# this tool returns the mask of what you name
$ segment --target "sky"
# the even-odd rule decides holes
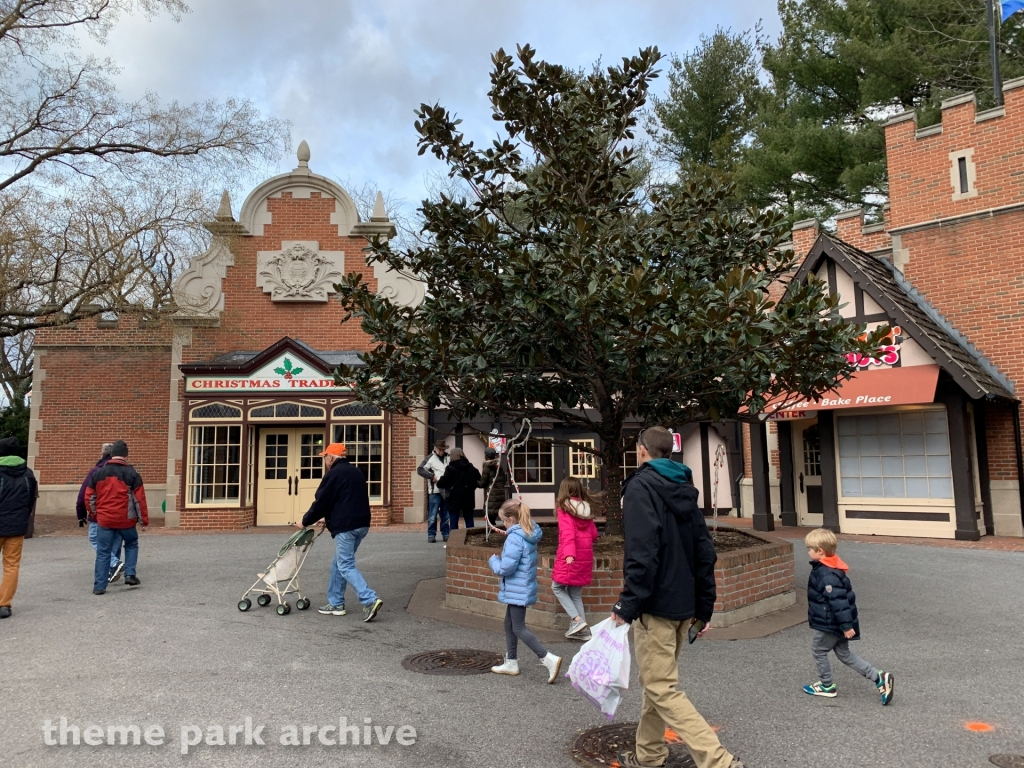
[[[293,148],[280,161],[277,173],[295,167],[294,147],[305,138],[311,149],[311,170],[355,187],[374,184],[394,203],[414,207],[425,194],[429,175],[446,169],[433,156],[417,156],[414,110],[422,103],[438,103],[458,114],[469,137],[488,143],[496,131],[487,100],[491,54],[500,47],[513,54],[517,44],[528,43],[538,50],[539,58],[575,67],[587,67],[600,59],[609,64],[652,44],[666,54],[686,52],[718,27],[747,30],[761,20],[766,33],[776,36],[779,26],[775,0],[632,0],[628,2],[558,0],[499,3],[488,0],[379,0],[373,3],[350,0],[191,0],[191,11],[176,22],[165,14],[151,19],[142,16],[122,17],[103,50],[122,68],[117,84],[127,99],[153,90],[166,100],[190,101],[239,97],[250,99],[264,112],[290,121]],[[248,190],[234,190],[236,214]],[[663,77],[654,88],[657,93],[667,85]]]

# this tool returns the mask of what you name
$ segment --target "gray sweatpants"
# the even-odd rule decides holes
[[[526,607],[508,604],[504,624],[507,647],[506,658],[511,659],[517,659],[518,640],[522,640],[541,660],[547,655],[547,651],[533,633],[525,625]]]
[[[563,608],[571,619],[578,616],[581,621],[586,621],[582,597],[583,586],[571,586],[552,581],[552,591]]]
[[[877,682],[879,677],[878,670],[859,657],[850,650],[848,640],[842,637],[815,629],[812,641],[812,653],[818,668],[821,682],[826,685],[830,685],[834,682],[828,655],[830,651],[834,651],[838,659],[852,669],[873,682]]]

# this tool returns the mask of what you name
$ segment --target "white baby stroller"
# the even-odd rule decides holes
[[[252,606],[252,600],[247,596],[255,592],[260,593],[256,600],[258,606],[268,606],[274,594],[277,598],[277,614],[283,616],[290,613],[291,608],[285,597],[288,593],[297,595],[296,606],[297,610],[307,610],[312,602],[300,593],[299,573],[315,539],[321,534],[312,528],[305,528],[292,535],[279,551],[277,556],[264,573],[258,573],[258,579],[244,594],[238,605],[238,609],[243,612],[248,611]]]

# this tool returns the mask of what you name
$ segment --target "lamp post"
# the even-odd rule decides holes
[[[1003,101],[1002,82],[999,63],[995,7],[995,0],[986,0],[986,11],[990,50],[990,54],[995,102],[997,107],[1003,105]]]

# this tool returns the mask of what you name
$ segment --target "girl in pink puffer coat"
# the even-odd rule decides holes
[[[583,587],[591,582],[594,559],[593,552],[593,543],[599,536],[594,520],[590,496],[582,482],[575,478],[566,478],[561,483],[557,498],[556,509],[559,537],[555,563],[552,573],[552,591],[570,618],[570,626],[565,636],[586,639],[589,633],[583,634],[587,627],[582,597]]]

